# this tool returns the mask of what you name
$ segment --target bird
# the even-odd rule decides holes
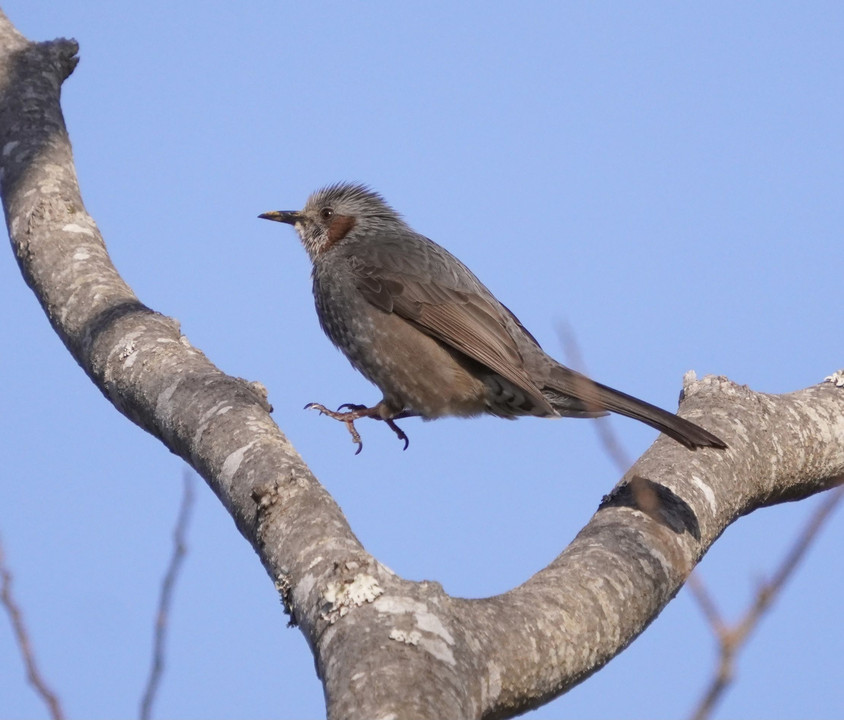
[[[409,438],[395,421],[417,415],[426,421],[447,416],[470,417],[486,414],[511,419],[523,416],[593,418],[613,412],[647,423],[690,449],[727,447],[722,440],[702,427],[649,403],[599,383],[551,358],[515,315],[463,263],[443,247],[412,229],[381,195],[361,183],[335,183],[312,193],[302,210],[262,212],[259,218],[293,225],[312,263],[313,294],[319,322],[326,335],[360,373],[380,389],[384,397],[373,406],[345,403],[335,411],[315,402],[304,406],[345,423],[359,454],[363,445],[354,421],[367,417],[385,422],[408,448]]]

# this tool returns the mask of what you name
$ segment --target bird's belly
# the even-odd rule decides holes
[[[358,308],[358,312],[340,322],[340,318],[324,318],[324,326],[328,335],[346,355],[355,368],[381,389],[386,403],[397,413],[404,411],[430,419],[448,415],[471,416],[484,413],[486,388],[483,381],[470,372],[471,362],[461,357],[399,316],[381,311],[367,304]]]

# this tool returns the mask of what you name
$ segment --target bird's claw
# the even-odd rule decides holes
[[[409,445],[409,439],[407,435],[400,429],[392,419],[384,420],[391,429],[392,429],[399,439],[404,441],[403,451],[406,451]]]
[[[338,407],[337,412],[340,412],[347,408],[349,412],[354,412],[368,409],[365,405],[359,404],[348,403],[344,403]]]

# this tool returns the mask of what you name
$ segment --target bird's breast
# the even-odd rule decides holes
[[[344,353],[355,368],[381,389],[385,400],[395,412],[408,411],[426,418],[433,418],[450,415],[471,416],[485,412],[485,386],[483,381],[472,372],[472,362],[439,342],[400,316],[374,307],[357,290],[354,277],[336,271],[322,272],[314,268],[314,296],[319,320],[326,335]]]

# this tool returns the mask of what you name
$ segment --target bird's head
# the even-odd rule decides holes
[[[324,188],[312,194],[301,211],[272,211],[263,213],[257,217],[293,225],[312,261],[316,260],[333,247],[347,239],[366,233],[374,236],[379,232],[397,226],[406,227],[402,219],[384,200],[381,196],[364,185],[339,183]]]

